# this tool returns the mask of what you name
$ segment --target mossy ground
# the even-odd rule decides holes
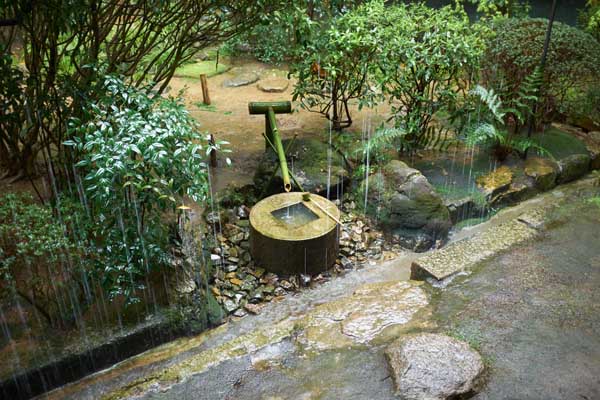
[[[204,61],[199,61],[192,63],[186,64],[176,69],[175,76],[184,78],[199,79],[201,74],[205,74],[209,77],[217,75],[227,71],[230,69],[230,66],[221,62],[217,65],[215,60],[208,60]]]

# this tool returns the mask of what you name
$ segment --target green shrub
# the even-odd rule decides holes
[[[483,36],[487,33],[481,25],[472,25],[463,10],[449,6],[434,10],[421,4],[412,4],[384,8],[385,19],[378,30],[380,51],[378,52],[377,65],[379,72],[377,79],[391,105],[396,128],[403,129],[406,133],[404,140],[411,148],[424,147],[438,139],[440,135],[431,135],[432,122],[435,114],[442,111],[448,113],[453,121],[463,112],[461,104],[468,92],[469,83],[475,76],[483,50]]]
[[[518,0],[469,0],[470,3],[477,5],[477,12],[482,14],[485,17],[497,18],[498,17],[505,17],[514,18],[525,17],[528,15],[531,8],[528,1]]]
[[[168,264],[169,226],[175,223],[176,208],[188,197],[197,202],[206,201],[208,194],[208,168],[204,160],[209,151],[213,148],[197,130],[197,124],[188,113],[180,100],[163,98],[152,93],[127,86],[119,79],[108,75],[97,87],[96,96],[99,100],[85,105],[82,118],[70,120],[69,133],[73,139],[64,143],[73,148],[79,161],[76,165],[83,178],[86,204],[94,223],[93,242],[98,249],[102,284],[112,297],[122,295],[130,302],[137,301],[136,291],[144,287],[144,281],[151,272]]]
[[[29,195],[8,194],[0,197],[0,300],[6,304],[12,302],[16,296],[26,301],[54,327],[63,327],[73,322],[76,313],[85,303],[85,282],[82,278],[87,266],[87,261],[93,256],[86,251],[86,241],[76,240],[79,221],[79,209],[69,203],[65,203],[58,207],[59,212],[55,214],[50,207],[35,203]]]
[[[578,29],[556,21],[553,28],[546,65],[544,70],[542,90],[540,94],[540,103],[538,121],[550,121],[562,107],[569,92],[586,91],[589,86],[600,79],[600,44],[590,35]],[[484,85],[498,92],[506,103],[510,103],[518,94],[519,88],[539,63],[543,49],[548,20],[526,18],[524,19],[504,19],[496,20],[491,24],[495,35],[488,40],[486,58],[483,71]]]
[[[372,105],[375,99],[375,94],[368,82],[372,61],[378,47],[377,37],[374,33],[378,28],[384,12],[384,7],[381,2],[373,1],[357,8],[332,21],[329,27],[319,34],[313,35],[302,50],[297,62],[292,66],[292,73],[299,79],[294,89],[293,100],[299,100],[305,109],[320,113],[330,121],[335,132],[348,127],[353,123],[349,105],[350,101],[357,100],[359,107]]]
[[[585,30],[589,33],[593,35],[596,39],[600,41],[600,0],[588,0],[586,4],[586,8],[580,12],[579,17],[579,25]]]
[[[568,122],[577,125],[582,126],[587,129],[595,130],[596,127],[600,127],[600,84],[595,84],[582,91],[576,90],[572,90],[568,92],[563,103],[560,108],[560,112],[565,115]]]

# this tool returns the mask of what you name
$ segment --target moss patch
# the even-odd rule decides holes
[[[217,75],[227,71],[231,68],[229,65],[221,63],[217,66],[215,61],[199,61],[194,63],[186,64],[176,69],[175,74],[176,77],[183,77],[188,78],[199,79],[201,74],[205,74],[209,77]]]
[[[543,132],[536,135],[531,139],[545,149],[556,159],[561,159],[576,154],[588,154],[587,148],[585,144],[577,138],[566,132],[553,127]]]
[[[486,175],[478,177],[476,181],[478,185],[482,187],[487,190],[492,190],[508,185],[512,182],[513,176],[513,172],[509,167],[505,166],[501,166],[494,171]]]

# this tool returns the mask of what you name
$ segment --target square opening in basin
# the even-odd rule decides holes
[[[291,228],[296,228],[321,218],[301,202],[272,211],[271,213],[275,218],[281,221]]]

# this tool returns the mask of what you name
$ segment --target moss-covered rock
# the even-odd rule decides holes
[[[593,131],[588,133],[589,140],[587,144],[588,150],[590,153],[591,158],[590,169],[592,170],[596,170],[600,169],[600,131]]]
[[[577,154],[562,159],[558,162],[560,171],[557,178],[557,183],[561,184],[569,182],[579,178],[586,174],[589,170],[590,164],[590,159],[589,155],[585,154]]]
[[[519,174],[514,178],[508,187],[501,191],[495,196],[489,199],[489,205],[495,208],[509,206],[515,204],[533,197],[540,192],[535,185],[535,181],[531,178],[523,174]]]
[[[370,176],[361,183],[360,193],[364,193],[367,186],[367,207],[366,212],[377,219],[385,228],[402,236],[412,237],[419,236],[421,243],[425,235],[428,246],[420,244],[418,250],[422,250],[434,244],[437,239],[445,238],[451,226],[450,215],[440,196],[420,172],[397,160],[393,160],[389,163],[379,172]]]
[[[328,184],[330,189],[330,197],[336,198],[339,191],[341,193],[342,186],[349,183],[349,173],[342,155],[335,150],[331,149],[331,164],[329,164],[329,146],[320,140],[310,139],[296,139],[287,153],[288,170],[294,174],[304,190],[321,195],[326,195]],[[264,196],[282,192],[284,187],[280,169],[271,180],[274,169],[278,166],[278,156],[270,149],[265,152],[260,161],[254,178],[254,182],[258,192],[263,192]],[[291,139],[283,140],[284,150],[288,147]]]
[[[495,196],[496,194],[505,190],[509,187],[512,181],[513,177],[513,171],[507,166],[501,166],[496,169],[492,171],[485,175],[480,176],[476,180],[477,184],[482,188],[491,196]]]
[[[525,175],[533,179],[535,183],[536,188],[541,191],[546,191],[551,189],[556,186],[556,180],[559,169],[557,163],[551,160],[539,157],[530,157],[525,161],[524,171]]]

